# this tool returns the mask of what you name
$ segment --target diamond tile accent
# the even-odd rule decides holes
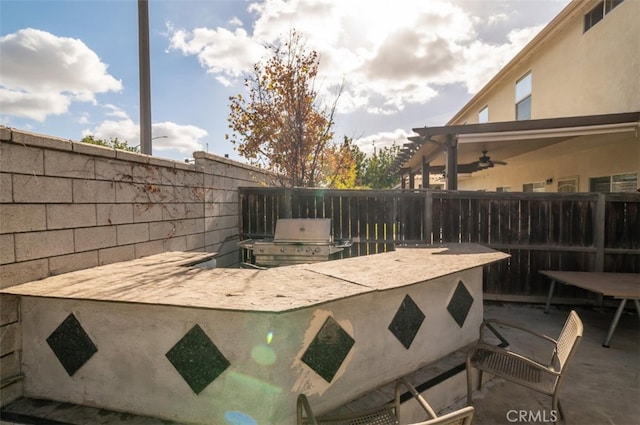
[[[306,364],[328,382],[330,383],[354,344],[355,340],[330,316],[325,322],[322,327],[309,346],[302,357],[302,361]]]
[[[47,343],[70,377],[73,376],[98,350],[77,319],[74,314],[70,314],[66,318],[49,336],[46,340]]]
[[[388,328],[399,341],[403,344],[406,349],[409,349],[419,329],[425,318],[425,315],[415,303],[409,295],[406,295]]]
[[[230,366],[230,363],[200,327],[197,323],[193,328],[184,335],[165,355],[194,392],[197,395],[212,382]]]
[[[463,282],[459,281],[452,297],[447,307],[447,309],[457,323],[462,328],[474,300],[472,296],[467,289]]]

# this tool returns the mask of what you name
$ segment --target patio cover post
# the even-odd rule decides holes
[[[428,189],[430,185],[430,163],[427,161],[425,156],[423,156],[422,159],[422,188],[424,189]]]
[[[447,190],[457,190],[457,135],[453,134],[447,134],[447,141],[445,150],[446,160],[446,170],[447,186]]]

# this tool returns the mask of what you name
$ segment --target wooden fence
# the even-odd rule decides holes
[[[366,255],[393,250],[396,245],[416,245],[458,242],[474,242],[511,254],[510,259],[485,268],[485,293],[491,298],[509,300],[541,298],[547,293],[549,282],[536,271],[543,269],[624,272],[640,272],[640,193],[508,193],[417,190],[390,191],[259,188],[240,188],[241,238],[272,238],[277,218],[331,218],[334,238],[351,238],[355,245],[341,253],[343,257]],[[562,287],[559,296],[567,298],[594,298],[585,291],[570,287]]]

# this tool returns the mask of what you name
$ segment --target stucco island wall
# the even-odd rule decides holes
[[[262,424],[294,424],[296,394],[306,392],[318,412],[331,410],[363,394],[438,359],[474,341],[482,318],[482,266],[507,256],[476,245],[459,245],[448,248],[401,249],[395,252],[308,265],[291,266],[265,270],[218,269],[208,270],[184,266],[207,258],[203,253],[169,253],[63,275],[8,288],[2,291],[22,297],[25,395],[199,424],[224,423],[252,419]],[[95,347],[68,344],[70,336],[85,333]],[[189,371],[178,372],[181,355],[195,366]],[[61,351],[53,354],[60,332],[66,341]],[[62,365],[71,363],[78,369],[71,373]],[[85,351],[86,362],[77,361]]]

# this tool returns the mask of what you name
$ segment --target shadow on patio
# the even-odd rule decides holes
[[[584,335],[570,366],[560,391],[560,397],[565,415],[566,423],[579,425],[600,424],[630,425],[640,423],[640,335],[637,316],[635,310],[623,315],[613,336],[610,348],[601,347],[614,313],[613,309],[594,309],[586,307],[575,307],[584,324]],[[483,385],[481,390],[474,392],[474,405],[476,409],[474,423],[487,425],[517,423],[551,423],[551,398],[495,377]],[[486,303],[484,317],[522,324],[556,339],[570,310],[569,306],[552,307],[548,315],[543,313],[543,306]],[[514,346],[526,346],[527,354],[537,352],[542,347],[532,347],[525,335],[500,328],[499,332]],[[466,399],[462,399],[449,409],[458,408],[466,404]],[[548,349],[544,355],[548,358]]]

